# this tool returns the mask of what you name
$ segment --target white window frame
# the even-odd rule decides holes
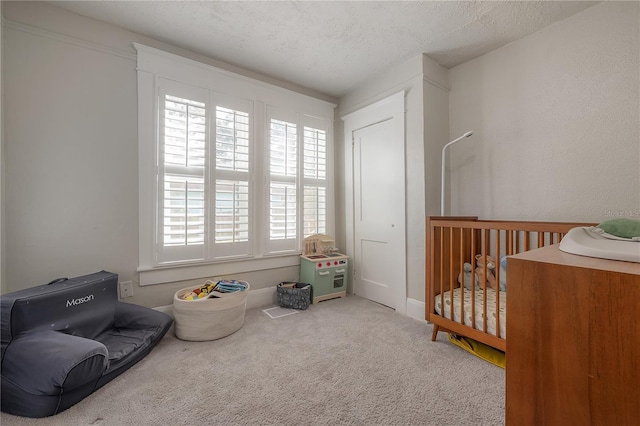
[[[291,111],[296,118],[298,137],[301,143],[304,123],[310,119],[326,126],[327,145],[327,233],[334,233],[333,128],[334,104],[228,71],[139,44],[133,43],[137,51],[138,98],[139,226],[139,268],[140,285],[148,285],[298,265],[302,236],[302,198],[298,194],[298,230],[295,245],[283,248],[270,247],[268,235],[269,227],[261,218],[268,217],[268,167],[264,159],[268,159],[268,105],[283,111]],[[214,246],[214,234],[209,234],[211,252],[206,253],[201,261],[160,262],[158,258],[158,196],[159,139],[158,120],[159,96],[163,81],[172,81],[208,90],[213,98],[222,100],[221,105],[225,105],[225,99],[243,99],[252,103],[251,120],[251,161],[249,177],[250,205],[250,241],[247,248],[235,253],[231,251],[227,253]],[[207,173],[215,175],[215,159],[209,155]],[[215,197],[215,185],[210,185],[209,197]],[[301,195],[303,179],[298,178],[296,182]],[[215,100],[209,104],[215,109]],[[299,142],[298,149],[302,152],[302,146]]]

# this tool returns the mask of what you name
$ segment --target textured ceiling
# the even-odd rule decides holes
[[[237,66],[296,84],[338,98],[367,78],[421,53],[425,53],[445,67],[449,68],[472,59],[572,15],[599,2],[553,1],[485,1],[357,2],[343,1],[337,2],[315,1],[302,2],[280,1],[276,2],[160,1],[55,1],[50,3],[79,14],[120,26],[124,28]]]

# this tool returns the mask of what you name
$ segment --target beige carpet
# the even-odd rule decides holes
[[[398,314],[389,309],[356,296],[322,302],[298,314],[272,319],[259,309],[247,310],[244,326],[237,332],[223,339],[207,342],[186,342],[176,339],[172,330],[148,356],[128,371],[65,412],[45,419],[25,419],[1,413],[1,425],[332,425],[499,425],[504,423],[505,371],[477,358],[448,342],[445,334],[441,333],[437,342],[430,342],[431,326]]]

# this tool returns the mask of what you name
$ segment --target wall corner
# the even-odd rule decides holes
[[[424,80],[448,92],[450,90],[449,81],[449,74],[448,69],[442,66],[435,61],[426,54],[422,54],[422,69]]]

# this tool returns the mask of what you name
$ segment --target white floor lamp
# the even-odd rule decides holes
[[[444,208],[445,202],[445,152],[446,148],[455,143],[459,141],[472,135],[474,131],[468,131],[461,136],[445,145],[442,150],[442,155],[441,160],[442,158],[441,173],[441,216],[445,216],[445,206]]]

